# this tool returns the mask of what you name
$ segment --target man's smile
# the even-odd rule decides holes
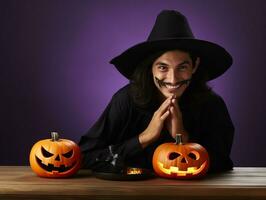
[[[175,89],[179,88],[182,84],[171,85],[169,84],[164,84],[165,87],[169,89]]]

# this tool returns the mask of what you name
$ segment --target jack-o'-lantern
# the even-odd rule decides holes
[[[42,177],[59,178],[68,177],[74,174],[79,170],[81,163],[81,155],[79,146],[70,140],[64,139],[59,139],[58,132],[51,132],[52,139],[47,139],[41,140],[34,144],[31,150],[30,155],[30,165],[32,169],[38,176]]]
[[[201,177],[205,175],[209,167],[209,158],[208,153],[204,147],[196,143],[189,143],[183,144],[181,138],[182,136],[179,134],[177,134],[176,143],[166,143],[162,144],[156,148],[153,157],[153,167],[156,174],[162,177],[168,178],[183,179],[188,179],[197,178]]]

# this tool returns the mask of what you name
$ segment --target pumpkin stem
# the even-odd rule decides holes
[[[58,141],[59,139],[59,134],[56,132],[51,132],[51,137],[52,141]]]
[[[176,136],[175,141],[176,139],[175,144],[183,144],[182,141],[182,134],[176,134]]]

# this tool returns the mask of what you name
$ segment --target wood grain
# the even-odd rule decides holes
[[[266,168],[234,168],[233,171],[221,174],[209,175],[205,178],[200,180],[176,180],[157,178],[139,181],[109,181],[94,178],[88,170],[81,170],[75,177],[63,179],[40,178],[35,175],[28,166],[0,166],[0,199],[89,199],[146,199],[151,197],[153,199],[176,199],[180,200],[199,199],[205,200],[212,199],[222,200],[223,199],[250,199],[254,200],[259,199],[266,199]]]

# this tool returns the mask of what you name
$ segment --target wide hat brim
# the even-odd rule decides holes
[[[114,65],[120,73],[128,79],[131,79],[135,69],[143,60],[149,56],[157,52],[177,49],[191,51],[200,57],[200,63],[199,67],[204,68],[208,75],[208,80],[212,80],[223,74],[232,64],[233,61],[231,56],[224,48],[217,44],[207,41],[197,39],[193,38],[171,38],[169,39],[146,41],[138,44],[132,47],[125,51],[120,55],[112,59],[110,63]]]

